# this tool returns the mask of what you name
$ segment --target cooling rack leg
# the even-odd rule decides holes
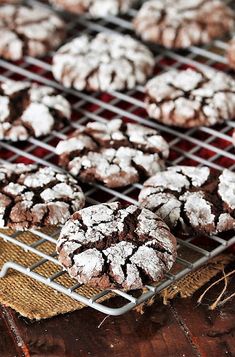
[[[8,262],[4,264],[0,272],[0,278],[4,278],[7,274],[9,269],[12,268],[14,269],[15,267],[14,268],[14,263],[12,263]]]

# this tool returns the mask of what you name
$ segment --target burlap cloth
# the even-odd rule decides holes
[[[8,306],[14,309],[22,315],[30,319],[43,319],[80,309],[85,306],[66,295],[56,291],[48,286],[12,269],[8,273],[4,278],[0,279],[0,303]],[[205,266],[197,271],[189,274],[180,281],[164,290],[161,294],[165,303],[177,295],[184,297],[189,296],[226,266],[232,259],[231,255],[220,255],[212,260]],[[4,241],[0,238],[0,268],[9,261],[15,262],[23,266],[27,267],[41,260],[37,255],[29,252],[25,252],[22,248]],[[48,262],[33,271],[39,274],[48,277],[59,271],[58,266],[51,262]],[[18,241],[30,244],[34,243],[38,239],[31,233],[26,232],[17,237]],[[100,291],[86,286],[83,286],[75,291],[89,298]],[[36,248],[50,255],[54,252],[55,246],[53,243],[47,242]],[[67,287],[74,285],[75,281],[71,279],[65,274],[55,280]],[[11,234],[14,232],[10,231],[4,231],[4,234]],[[141,311],[143,306],[139,306],[137,310]],[[47,231],[47,233],[52,233],[52,231]]]

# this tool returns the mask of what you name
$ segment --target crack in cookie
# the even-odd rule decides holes
[[[111,33],[100,33],[93,38],[86,35],[78,37],[61,47],[54,55],[52,69],[54,77],[66,87],[70,88],[74,88],[80,91],[84,90],[91,91],[98,91],[119,90],[132,89],[138,84],[144,84],[153,71],[154,65],[154,58],[148,48],[128,35],[124,35]]]
[[[140,193],[139,200],[141,206],[151,210],[161,217],[177,236],[187,234],[192,234],[196,235],[203,234],[209,235],[231,230],[235,229],[235,173],[226,169],[220,174],[213,174],[208,167],[203,167],[178,166],[169,168],[165,171],[157,174],[146,181],[143,188]]]
[[[48,135],[54,130],[60,129],[71,116],[71,108],[69,103],[64,97],[60,95],[52,88],[22,81],[5,80],[5,81],[0,82],[0,140],[22,141],[27,140],[30,136],[37,137]]]
[[[59,163],[69,171],[74,176],[86,182],[101,182],[110,187],[120,187],[128,185],[150,176],[164,168],[164,160],[169,156],[169,146],[158,131],[135,124],[125,123],[119,119],[115,119],[106,123],[88,123],[87,126],[82,128],[77,131],[68,139],[60,142],[56,148],[56,152],[60,157]]]
[[[70,215],[79,209],[84,207],[85,199],[83,192],[74,179],[69,175],[58,172],[51,168],[44,168],[37,165],[10,164],[0,165],[0,228],[10,228],[18,230],[23,230],[33,228],[42,228],[46,226],[53,226],[60,225],[66,222]]]
[[[222,36],[233,29],[234,25],[234,12],[223,1],[217,0],[159,0],[157,1],[153,0],[144,3],[134,19],[134,25],[136,32],[143,40],[152,42],[170,48],[186,48],[194,45],[205,44],[218,37]]]
[[[232,77],[222,72],[209,69],[205,72],[201,72],[197,70],[188,69],[181,71],[169,71],[159,75],[150,80],[146,86],[146,109],[150,117],[168,125],[176,126],[186,128],[196,127],[201,125],[210,126],[222,123],[227,120],[235,118],[235,82]]]
[[[0,56],[8,60],[16,61],[21,59],[26,55],[34,57],[46,55],[45,54],[49,51],[59,46],[65,37],[65,24],[60,18],[51,11],[45,8],[39,6],[21,5],[2,5],[0,8],[0,30],[1,34],[0,49]]]
[[[145,209],[141,209],[133,205],[126,207],[122,206],[119,202],[108,204],[100,204],[83,209],[75,213],[63,227],[57,245],[57,250],[59,254],[59,261],[66,269],[72,278],[77,279],[79,283],[101,288],[103,289],[114,288],[119,288],[127,290],[141,288],[146,284],[158,281],[163,277],[164,273],[170,270],[176,258],[176,241],[174,236],[170,233],[169,229],[160,218],[150,211]]]

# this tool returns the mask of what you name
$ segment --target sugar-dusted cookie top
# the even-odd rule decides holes
[[[18,230],[22,230],[32,228],[42,228],[46,226],[56,226],[65,223],[72,213],[83,207],[85,203],[85,198],[81,189],[74,179],[69,175],[58,172],[49,167],[41,167],[37,165],[11,164],[2,164],[0,167],[0,228],[12,228]]]
[[[140,193],[139,200],[141,206],[151,210],[160,216],[166,222],[176,235],[189,234],[212,234],[235,229],[235,173],[225,169],[222,174],[214,175],[208,167],[177,166],[168,168],[167,170],[157,174],[146,181],[143,188]]]
[[[50,134],[52,130],[63,127],[63,123],[71,117],[71,107],[68,101],[62,96],[57,93],[53,88],[29,83],[31,82],[6,80],[4,81],[0,81],[0,140],[4,140],[19,141],[26,140],[30,137],[38,137]]]
[[[210,69],[203,71],[188,69],[183,71],[175,70],[168,71],[155,77],[148,82],[146,86],[146,109],[150,117],[163,123],[169,125],[187,128],[194,127],[202,125],[207,126],[218,124],[235,117],[235,82],[232,77],[220,71]]]
[[[160,218],[150,211],[145,209],[141,209],[133,205],[126,207],[122,206],[118,201],[110,204],[100,204],[83,209],[75,213],[63,227],[57,245],[57,250],[59,254],[59,260],[73,278],[77,279],[79,283],[88,284],[91,286],[105,289],[110,288],[121,288],[126,290],[142,288],[146,284],[158,281],[163,277],[164,273],[172,267],[176,257],[176,241],[166,225]]]
[[[100,33],[94,37],[90,37],[86,35],[78,37],[61,47],[54,55],[52,69],[54,77],[66,87],[72,87],[78,90],[97,91],[122,90],[134,88],[138,84],[143,84],[152,73],[154,65],[154,59],[152,54],[146,46],[127,35],[111,33]]]
[[[41,6],[19,5],[13,5],[9,4],[0,6],[0,31],[1,35],[0,42],[0,57],[10,60],[15,61],[22,59],[22,57],[26,55],[34,57],[44,55],[49,51],[59,46],[62,42],[65,36],[65,24],[55,13]]]
[[[131,6],[137,0],[50,0],[51,4],[55,6],[56,8],[68,11],[77,14],[86,14],[94,18],[105,17],[109,15],[117,15],[120,13],[126,13]]]
[[[152,0],[144,3],[134,19],[134,26],[138,35],[144,40],[152,42],[170,48],[186,48],[192,45],[196,45],[209,43],[213,39],[222,36],[233,29],[234,23],[234,12],[224,1],[218,0]]]
[[[125,123],[120,119],[116,119],[103,123],[93,122],[75,132],[71,137],[59,143],[56,149],[56,153],[60,156],[60,164],[64,167],[74,176],[86,182],[101,182],[110,187],[119,187],[128,185],[150,176],[164,168],[164,160],[169,156],[169,147],[167,143],[157,130],[145,127],[137,124]]]

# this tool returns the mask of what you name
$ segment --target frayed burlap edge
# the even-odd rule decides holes
[[[210,260],[207,264],[196,270],[188,274],[177,282],[172,284],[161,292],[160,295],[163,299],[163,303],[166,305],[169,301],[179,296],[181,298],[186,298],[191,296],[199,289],[208,282],[219,273],[223,272],[224,268],[230,263],[235,260],[234,254],[222,254]],[[145,307],[150,306],[155,302],[155,296],[147,302],[140,305],[136,307],[136,311],[142,314],[144,311]]]
[[[58,292],[44,284],[14,270],[10,270],[5,278],[0,279],[0,303],[12,308],[25,317],[38,320],[48,318],[83,308],[84,305],[65,295]],[[232,261],[232,255],[221,255],[211,260],[207,265],[189,274],[176,283],[164,290],[161,294],[164,303],[177,296],[184,297],[190,296],[219,272],[222,271],[227,264]],[[30,252],[26,253],[19,247],[9,243],[0,240],[0,268],[8,261],[12,261],[26,267],[31,265],[38,261],[38,256]],[[34,271],[39,274],[48,277],[52,275],[58,271],[58,266],[50,262],[41,266]],[[101,291],[87,286],[83,286],[75,291],[88,298]],[[25,232],[16,238],[29,245],[36,242],[36,236],[29,232]],[[71,280],[67,274],[58,278],[57,282],[67,287],[72,286],[75,282]],[[55,246],[49,242],[45,242],[40,248],[44,253],[53,254]],[[143,312],[143,307],[150,305],[154,302],[154,298],[136,308],[138,312]],[[112,295],[111,294],[98,301],[100,302],[109,299]],[[54,232],[47,229],[46,234],[51,234]],[[12,231],[4,231],[4,234],[12,234]]]

